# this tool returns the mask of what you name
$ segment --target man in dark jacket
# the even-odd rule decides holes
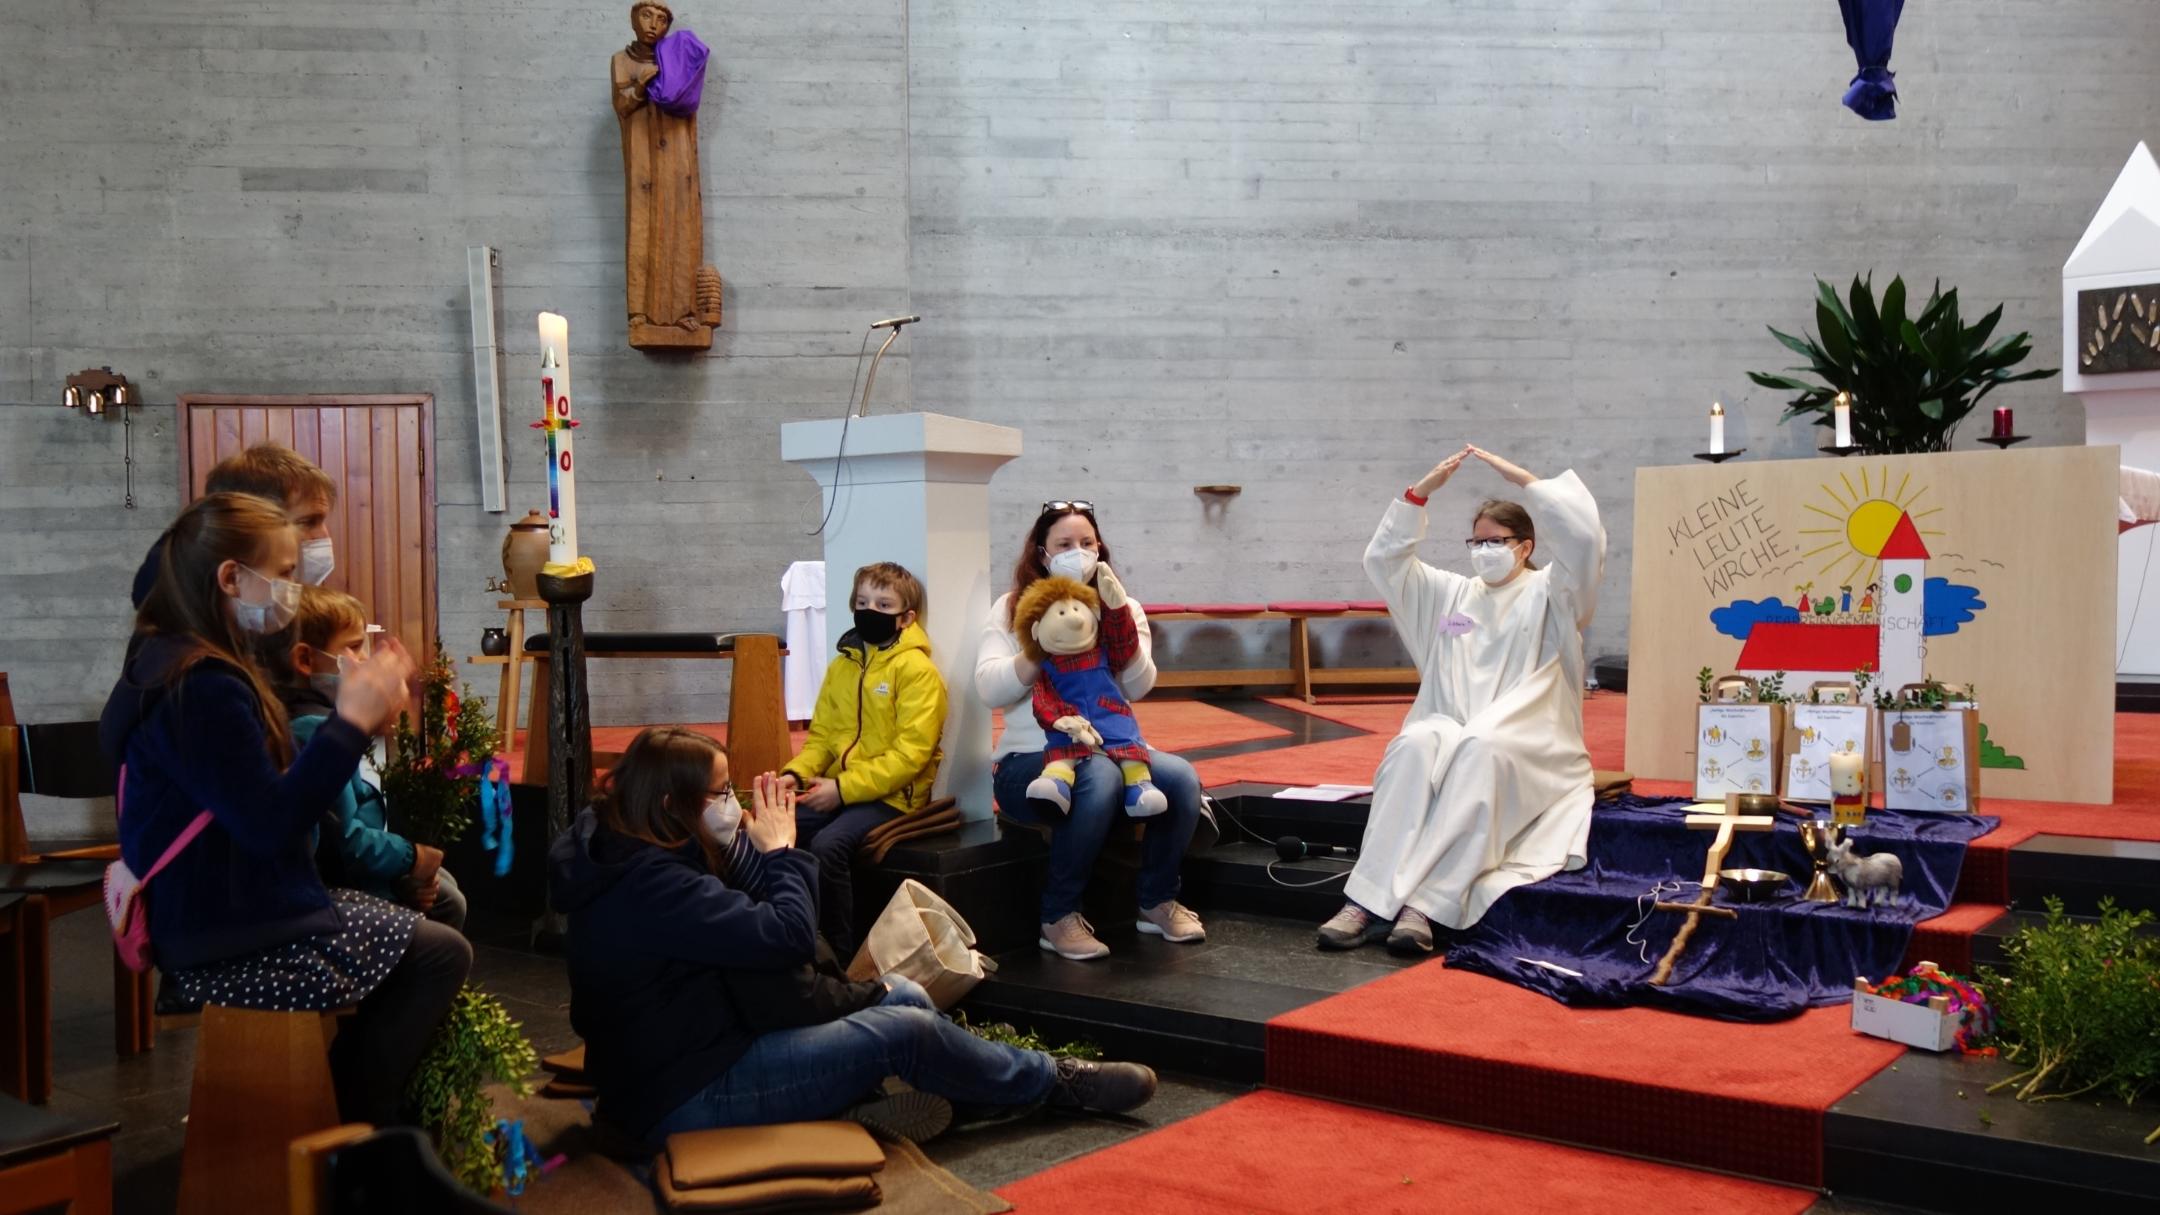
[[[1134,1108],[1152,1096],[1156,1077],[1145,1067],[1064,1060],[983,1040],[939,1015],[920,986],[901,977],[880,983],[848,983],[816,936],[817,860],[793,845],[794,819],[783,811],[748,814],[711,863],[698,839],[670,849],[610,830],[589,807],[550,849],[550,902],[567,916],[572,1025],[586,1042],[587,1070],[598,1090],[595,1116],[618,1131],[656,1146],[669,1134],[715,1126],[766,1124],[835,1117],[895,1073],[920,1091],[975,1105],[1022,1106],[1038,1103],[1111,1111]]]
[[[291,516],[302,545],[301,581],[319,586],[335,568],[328,519],[337,501],[337,484],[327,473],[293,450],[278,443],[259,443],[218,463],[206,476],[204,495],[226,492],[245,493],[283,504]],[[137,572],[131,590],[131,603],[139,609],[155,581],[164,540],[162,534],[151,548]]]

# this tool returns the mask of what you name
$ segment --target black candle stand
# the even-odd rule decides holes
[[[2006,449],[2010,446],[2026,440],[2032,436],[2022,435],[2000,436],[1991,435],[1980,438],[1980,441],[1994,446],[2000,449]]]
[[[1747,449],[1743,448],[1717,453],[1705,452],[1694,453],[1693,458],[1713,463],[1720,463],[1743,454]]]

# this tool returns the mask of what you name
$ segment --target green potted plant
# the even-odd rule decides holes
[[[2045,379],[2058,373],[2054,368],[2013,371],[2031,353],[2029,332],[2020,332],[1989,344],[2004,309],[2000,304],[1970,327],[1962,322],[1956,289],[1943,292],[1938,281],[1917,317],[1907,316],[1907,290],[1902,278],[1894,278],[1876,301],[1870,279],[1854,279],[1844,300],[1830,284],[1817,279],[1817,335],[1801,338],[1770,328],[1775,339],[1809,362],[1784,370],[1816,376],[1820,383],[1775,373],[1748,372],[1750,380],[1764,387],[1796,392],[1780,421],[1813,415],[1817,426],[1834,425],[1833,408],[1840,393],[1851,393],[1851,439],[1866,455],[1948,451],[1958,426],[1990,392],[2005,384]]]
[[[463,837],[472,825],[486,766],[498,754],[502,741],[486,700],[473,694],[468,687],[456,687],[454,669],[438,643],[433,661],[420,670],[418,720],[409,712],[402,714],[393,734],[380,785],[401,833],[421,843],[444,849]]]
[[[469,1188],[484,1196],[503,1184],[507,1150],[500,1137],[490,1139],[496,1120],[488,1085],[502,1082],[520,1099],[533,1093],[531,1076],[540,1064],[535,1050],[498,999],[469,984],[462,988],[431,1040],[408,1087],[405,1100],[417,1126],[430,1135],[446,1168]]]

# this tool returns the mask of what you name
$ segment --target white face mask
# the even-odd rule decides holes
[[[314,688],[327,699],[334,701],[341,685],[342,678],[348,673],[355,661],[349,653],[341,653],[336,656],[336,671],[328,673],[315,672],[310,674],[310,681]]]
[[[1049,575],[1066,578],[1085,584],[1092,578],[1098,563],[1097,553],[1086,548],[1076,547],[1059,552],[1051,557],[1046,564]]]
[[[1503,545],[1474,548],[1470,553],[1470,560],[1474,570],[1486,583],[1496,585],[1507,579],[1516,567],[1516,554],[1513,547]]]
[[[738,830],[742,814],[742,808],[733,791],[729,790],[721,795],[708,801],[702,812],[702,821],[707,834],[718,847],[727,848],[733,844]]]
[[[275,633],[288,625],[296,615],[301,591],[300,583],[286,579],[273,579],[245,565],[241,565],[240,594],[232,601],[236,621],[243,630],[259,634]],[[251,579],[255,589],[254,596],[249,595]]]
[[[328,536],[305,541],[300,545],[299,566],[300,580],[309,585],[322,585],[335,569],[335,562],[332,541]]]

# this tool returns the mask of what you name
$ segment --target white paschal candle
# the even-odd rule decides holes
[[[1837,396],[1833,411],[1834,419],[1834,447],[1842,450],[1852,446],[1850,419],[1850,393],[1841,392]]]
[[[566,317],[543,311],[537,319],[542,348],[543,417],[549,461],[550,566],[572,566],[578,561],[572,400]]]
[[[1725,450],[1725,416],[1721,402],[1714,402],[1710,412],[1710,437],[1708,454],[1722,454]]]

